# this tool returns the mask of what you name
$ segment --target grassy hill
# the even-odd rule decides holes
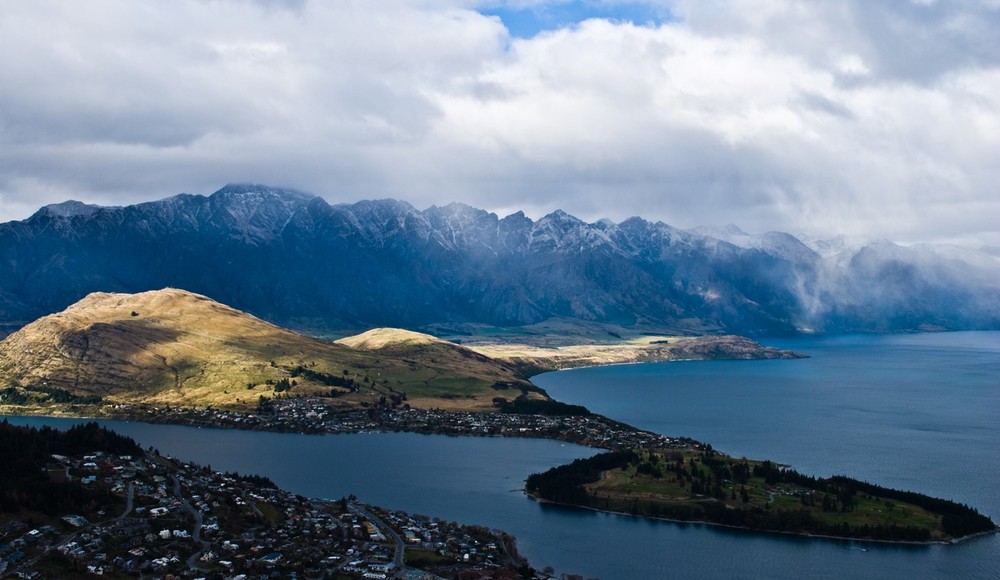
[[[324,395],[350,406],[394,395],[414,407],[489,408],[495,396],[511,399],[534,387],[518,377],[513,366],[429,336],[395,329],[380,329],[333,343],[291,332],[202,296],[175,288],[132,294],[93,293],[61,312],[41,318],[0,341],[0,405],[21,405],[145,403],[159,405],[247,408],[254,406],[261,395]]]

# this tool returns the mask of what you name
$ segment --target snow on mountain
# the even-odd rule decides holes
[[[101,206],[85,203],[73,200],[69,200],[61,203],[46,205],[40,209],[37,213],[55,217],[67,218],[75,216],[88,216],[101,208]]]
[[[829,240],[800,239],[783,232],[749,234],[734,226],[686,231],[635,216],[616,224],[608,219],[589,224],[559,209],[535,221],[518,212],[504,217],[459,203],[419,210],[405,202],[388,199],[333,205],[315,196],[265,185],[230,185],[209,196],[182,194],[160,201],[119,208],[99,208],[75,202],[47,206],[26,221],[0,224],[0,322],[21,324],[28,316],[58,311],[92,291],[134,292],[171,286],[200,293],[273,321],[326,329],[471,323],[511,326],[557,319],[676,332],[786,333],[809,329],[831,332],[1000,327],[1000,295],[997,291],[997,256],[986,252],[928,245],[904,246],[839,237]]]
[[[692,230],[693,233],[715,238],[745,249],[756,249],[784,259],[800,261],[809,261],[818,259],[821,255],[816,248],[808,245],[801,240],[790,234],[782,232],[768,232],[760,234],[749,234],[732,224],[730,224],[722,228],[710,228],[702,227]]]

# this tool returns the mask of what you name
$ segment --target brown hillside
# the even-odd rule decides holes
[[[406,393],[410,405],[462,408],[488,408],[497,391],[492,388],[496,382],[518,382],[511,366],[438,339],[386,342],[376,349],[362,339],[354,349],[349,339],[338,345],[288,331],[199,295],[173,288],[136,294],[93,293],[64,311],[40,319],[0,341],[0,388],[13,386],[18,393],[43,400],[54,388],[74,396],[100,396],[103,402],[135,402],[189,406],[252,406],[261,395],[273,396],[281,380],[290,379],[297,383],[284,394],[336,394],[338,402],[375,401],[391,390]],[[511,398],[521,391],[509,388],[499,395]],[[388,335],[407,332],[381,328],[377,334]],[[351,381],[352,387],[330,386],[339,382]]]

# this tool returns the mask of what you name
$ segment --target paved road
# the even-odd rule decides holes
[[[366,518],[374,524],[387,538],[391,538],[395,544],[395,553],[394,558],[395,572],[396,578],[405,577],[404,558],[405,544],[402,538],[389,526],[379,518],[362,507],[352,502],[348,506],[349,511],[359,516]]]
[[[194,569],[198,568],[197,562],[201,555],[211,547],[211,543],[201,539],[201,530],[203,522],[203,514],[192,506],[189,501],[182,496],[180,484],[176,476],[171,476],[174,484],[174,495],[181,501],[182,505],[193,517],[195,522],[191,536],[194,541],[202,544],[202,550],[193,554],[188,558],[187,563],[188,567]]]
[[[118,522],[120,522],[131,513],[133,509],[135,488],[134,482],[130,482],[128,487],[127,500],[126,507],[122,514],[116,518]]]

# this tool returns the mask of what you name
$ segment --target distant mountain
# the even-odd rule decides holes
[[[1000,261],[989,252],[957,252],[929,246],[902,247],[885,241],[868,244],[807,243],[785,233],[750,235],[731,227],[720,231],[687,231],[635,217],[616,224],[606,220],[588,224],[560,210],[533,221],[520,212],[504,217],[457,203],[421,211],[395,200],[363,201],[348,205],[331,205],[319,197],[257,185],[230,185],[207,197],[187,194],[133,206],[99,208],[71,202],[43,208],[26,220],[0,225],[0,323],[13,328],[63,308],[93,291],[136,292],[170,286],[201,293],[272,322],[317,332],[385,326],[461,331],[482,326],[514,327],[552,323],[667,332],[752,334],[1000,328]]]

